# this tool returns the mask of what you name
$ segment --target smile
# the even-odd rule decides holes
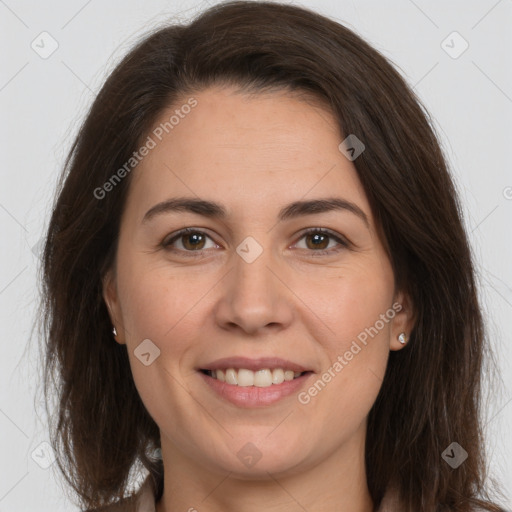
[[[288,396],[299,393],[301,389],[305,387],[310,376],[315,374],[311,371],[296,372],[279,368],[253,371],[242,368],[238,369],[229,368],[225,370],[201,370],[197,372],[209,390],[215,397],[223,402],[227,402],[240,408],[259,408],[269,406],[284,399]]]
[[[281,368],[276,368],[272,369],[266,368],[255,371],[244,368],[237,369],[233,368],[209,370],[200,370],[205,374],[221,382],[225,382],[230,385],[245,387],[253,386],[263,388],[281,384],[286,381],[291,381],[309,372],[298,372]]]

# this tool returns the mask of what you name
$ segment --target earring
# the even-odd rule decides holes
[[[404,345],[407,343],[407,340],[405,332],[403,332],[398,335],[398,339],[401,344]]]
[[[117,335],[117,331],[114,325],[112,328],[112,332],[115,338]]]

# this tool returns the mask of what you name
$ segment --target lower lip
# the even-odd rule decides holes
[[[306,381],[313,373],[308,372],[290,381],[285,381],[280,384],[273,384],[267,387],[245,386],[232,385],[209,376],[200,371],[198,372],[208,386],[220,396],[235,405],[244,408],[258,407],[270,405],[294,393],[296,393],[304,386]]]

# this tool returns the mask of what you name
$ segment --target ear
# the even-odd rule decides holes
[[[407,346],[413,329],[415,324],[416,316],[413,304],[409,296],[404,292],[400,292],[395,295],[395,297],[392,308],[396,313],[391,323],[390,340],[390,350],[397,351],[402,349]],[[398,338],[401,333],[405,333],[406,344],[401,344]]]
[[[112,335],[119,344],[125,344],[125,336],[124,327],[122,321],[122,314],[118,296],[117,281],[114,269],[109,269],[102,279],[102,294],[109,313],[112,325],[116,328],[117,336]]]

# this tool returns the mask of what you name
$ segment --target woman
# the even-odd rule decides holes
[[[49,226],[44,255],[46,350],[46,393],[55,375],[59,401],[52,432],[59,466],[86,510],[192,511],[229,510],[436,511],[503,510],[491,502],[484,485],[483,439],[478,417],[484,336],[471,256],[454,187],[426,112],[392,65],[348,28],[306,9],[269,2],[231,2],[211,8],[188,25],[165,27],[146,37],[113,71],[98,95],[73,146]],[[129,492],[132,477],[148,476],[137,494]]]

